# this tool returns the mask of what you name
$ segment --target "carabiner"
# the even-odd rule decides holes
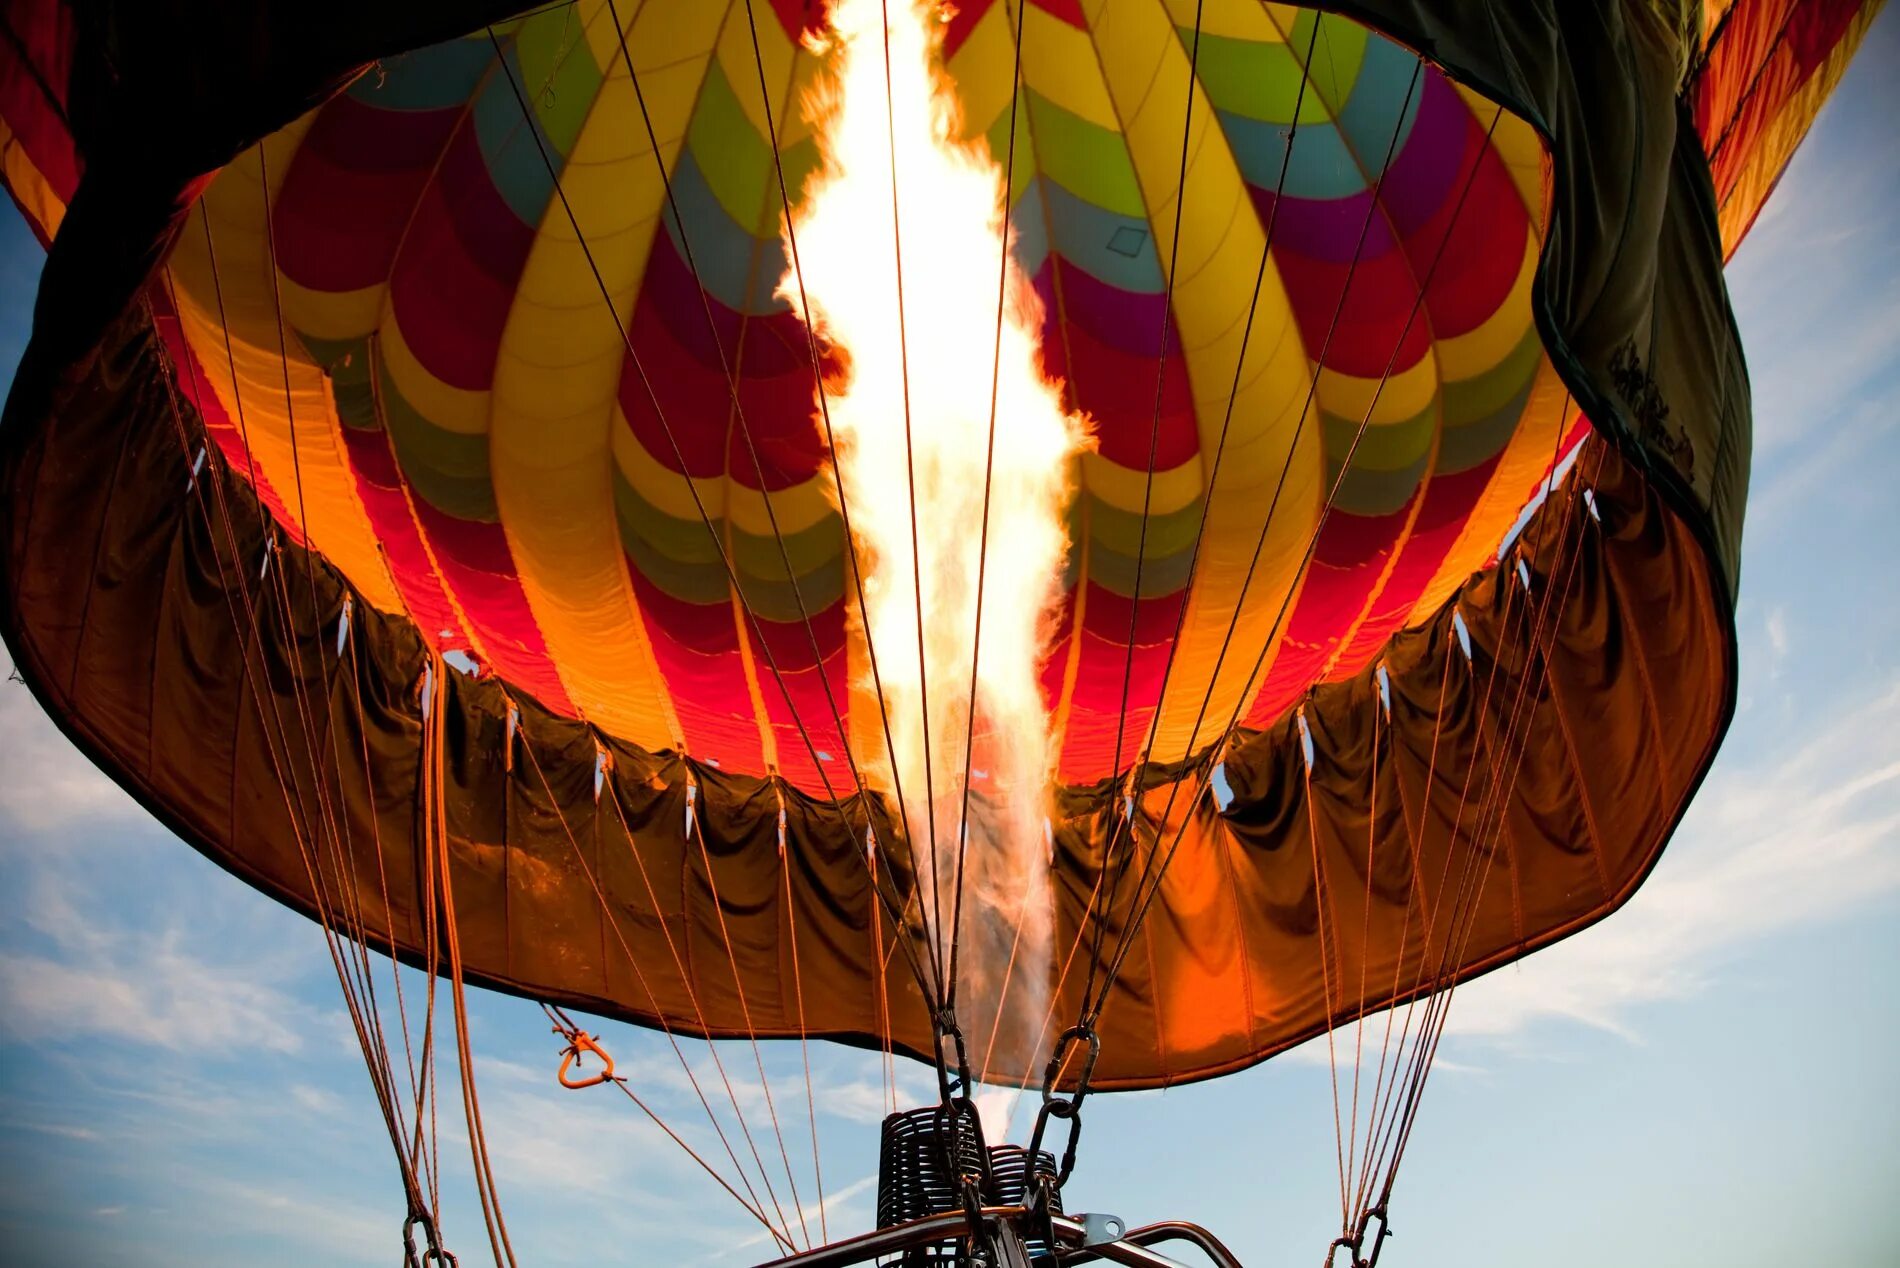
[[[1073,1043],[1086,1040],[1088,1047],[1087,1055],[1081,1066],[1074,1090],[1066,1100],[1078,1110],[1088,1091],[1091,1078],[1101,1050],[1100,1039],[1092,1026],[1079,1025],[1071,1027],[1059,1037],[1046,1068],[1043,1086],[1044,1105],[1058,1101],[1055,1086],[1065,1063],[1069,1046]]]
[[[615,1080],[614,1062],[610,1055],[598,1045],[594,1037],[576,1029],[569,1037],[570,1041],[563,1053],[557,1077],[562,1086],[577,1090]],[[569,1079],[569,1071],[582,1052],[592,1053],[603,1063],[604,1069],[601,1073],[580,1079]]]

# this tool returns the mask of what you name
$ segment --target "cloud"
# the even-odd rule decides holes
[[[29,849],[8,860],[13,889],[9,897],[19,912],[15,934],[0,951],[0,1037],[23,1043],[117,1040],[177,1052],[260,1051],[285,1054],[301,1050],[309,1037],[338,1030],[338,1016],[297,999],[284,985],[294,962],[283,947],[258,945],[200,917],[194,924],[140,929],[100,891],[98,879],[67,857]],[[194,946],[188,928],[212,951],[208,954]],[[30,929],[37,940],[17,936]]]
[[[1765,624],[1765,630],[1772,655],[1777,661],[1786,655],[1790,645],[1787,608],[1785,604],[1777,604],[1768,614]]]
[[[242,967],[213,965],[184,952],[173,939],[120,941],[109,956],[75,964],[36,954],[0,953],[0,997],[8,1005],[0,1013],[0,1034],[20,1043],[109,1037],[180,1051],[240,1048],[282,1053],[298,1051],[304,1036],[290,1020],[311,1011],[274,988],[250,981]]]
[[[189,1181],[225,1225],[274,1239],[289,1238],[321,1253],[320,1263],[384,1263],[390,1261],[392,1249],[398,1249],[397,1224],[386,1210],[368,1210],[340,1200],[333,1194],[309,1201],[273,1188],[229,1178],[202,1176],[180,1177]]]
[[[137,804],[77,751],[54,726],[24,685],[12,678],[13,664],[0,650],[0,731],[0,753],[6,753],[6,778],[0,781],[0,821],[18,830],[37,832],[81,823],[144,822],[147,817]]]

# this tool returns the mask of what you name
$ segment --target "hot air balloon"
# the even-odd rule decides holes
[[[0,429],[0,625],[22,675],[68,736],[166,826],[244,881],[323,922],[348,993],[377,953],[549,1006],[578,1061],[602,1055],[567,1008],[704,1038],[829,1040],[920,1057],[940,1070],[944,1103],[919,1119],[929,1200],[894,1187],[885,1237],[803,1262],[844,1262],[948,1237],[1144,1263],[1141,1237],[1060,1216],[1054,1188],[979,1156],[965,1186],[960,1105],[976,1084],[1044,1081],[1051,1152],[1088,1091],[1150,1088],[1237,1071],[1373,1011],[1424,1000],[1417,1060],[1445,992],[1609,915],[1643,882],[1713,759],[1734,707],[1736,572],[1749,460],[1748,384],[1720,273],[1878,8],[1840,0],[1356,0],[1301,8],[1246,0],[963,0],[955,6],[630,0],[222,6],[17,0],[0,51],[0,149],[7,186],[49,247],[34,333]],[[1384,1200],[1369,1190],[1341,1233],[1352,1259],[1375,1257]],[[375,1079],[399,1141],[403,1088]],[[411,1178],[410,1216],[437,1232]]]

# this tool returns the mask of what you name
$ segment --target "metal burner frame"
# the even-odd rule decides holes
[[[1041,1219],[1024,1206],[985,1206],[973,1218],[963,1211],[952,1211],[916,1219],[760,1264],[756,1268],[843,1268],[954,1240],[963,1242],[958,1264],[985,1264],[992,1268],[1031,1268],[1024,1240],[1034,1236]],[[1185,1242],[1199,1249],[1218,1268],[1243,1268],[1238,1259],[1210,1232],[1190,1222],[1165,1221],[1130,1230],[1113,1215],[1048,1216],[1057,1240],[1054,1261],[1063,1267],[1103,1261],[1138,1268],[1187,1268],[1182,1263],[1151,1248],[1171,1242]]]

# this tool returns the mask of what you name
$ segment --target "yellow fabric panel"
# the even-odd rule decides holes
[[[1456,81],[1451,81],[1479,126],[1491,130],[1491,149],[1505,165],[1530,215],[1536,236],[1541,240],[1547,228],[1549,208],[1549,160],[1541,137],[1529,122],[1507,110],[1503,110],[1476,90]],[[1458,377],[1448,372],[1447,377]]]
[[[1081,30],[1035,6],[1028,5],[1024,8],[1022,42],[1022,75],[1024,83],[1058,107],[1117,134],[1121,131],[1120,121],[1107,88],[1091,32]],[[1171,43],[1174,37],[1163,23],[1160,28]]]
[[[631,486],[645,501],[660,511],[675,518],[696,523],[701,520],[701,513],[694,500],[695,491],[707,514],[716,519],[724,515],[728,484],[724,476],[704,478],[690,482],[646,450],[635,436],[616,402],[610,436],[610,444],[615,464]]]
[[[52,189],[7,125],[4,118],[0,118],[0,181],[19,204],[27,218],[36,224],[49,242],[56,234],[65,214],[66,205]]]
[[[812,80],[815,59],[809,50],[801,49],[786,32],[769,5],[760,0],[752,0],[753,22],[748,24],[745,5],[728,1],[728,16],[720,29],[716,46],[718,63],[758,136],[768,139],[772,134],[765,107],[759,96],[760,67],[762,63],[765,83],[776,87],[792,84],[795,72],[805,84]],[[770,105],[782,152],[812,134],[800,101],[779,90]],[[788,190],[795,205],[799,190]],[[752,40],[756,29],[757,51]]]
[[[1328,368],[1319,372],[1318,402],[1329,412],[1350,422],[1355,428],[1369,417],[1372,426],[1412,419],[1431,405],[1439,390],[1438,360],[1428,354],[1411,367],[1382,378],[1341,373]],[[1415,326],[1424,325],[1425,315],[1422,307],[1414,321]],[[1318,426],[1316,418],[1309,418],[1308,427]]]
[[[1474,377],[1496,366],[1517,347],[1531,323],[1530,297],[1542,244],[1534,236],[1526,240],[1518,276],[1511,290],[1497,310],[1478,327],[1462,335],[1447,337],[1437,341],[1437,356],[1446,381],[1457,381]]]
[[[398,320],[392,309],[385,304],[382,323],[378,331],[378,343],[384,366],[397,391],[422,417],[443,430],[463,435],[481,435],[487,432],[490,408],[488,391],[458,388],[445,383],[422,365],[405,340]]]
[[[622,332],[640,287],[664,200],[664,186],[614,30],[594,21],[587,34],[607,72],[559,178],[582,234],[578,238],[559,197],[551,199],[516,290],[498,353],[489,424],[492,483],[522,588],[566,692],[586,718],[646,748],[678,747],[680,728],[636,606],[616,519],[611,459],[616,434],[628,433],[616,402],[626,350]],[[676,161],[722,14],[712,6],[644,5],[633,18],[627,42],[667,168]],[[597,267],[620,323],[604,309]]]
[[[1282,283],[1269,269],[1244,350],[1241,343],[1265,237],[1231,151],[1200,85],[1190,83],[1188,55],[1166,11],[1151,0],[1102,0],[1086,7],[1105,88],[1120,118],[1165,270],[1179,217],[1180,245],[1171,300],[1193,395],[1203,461],[1210,465],[1232,402],[1226,450],[1214,489],[1171,680],[1151,738],[1152,757],[1168,761],[1182,754],[1211,682],[1210,715],[1223,718],[1256,692],[1252,656],[1273,634],[1275,616],[1298,581],[1299,555],[1317,519],[1323,470],[1319,425],[1297,426],[1311,383],[1311,369]],[[1264,523],[1269,536],[1246,594],[1240,590]],[[1214,682],[1215,664],[1231,623],[1241,655],[1227,655]],[[1185,177],[1180,170],[1185,118],[1191,91],[1193,104]],[[1270,495],[1284,468],[1287,472],[1278,510],[1266,524]]]
[[[734,528],[754,536],[771,538],[775,518],[779,535],[790,535],[806,530],[836,514],[830,493],[833,483],[829,471],[822,471],[797,485],[772,491],[769,496],[769,515],[766,494],[738,482],[730,482],[725,498],[727,514]]]
[[[983,135],[992,122],[1008,112],[1012,95],[1013,45],[1013,11],[1022,0],[996,0],[985,11],[945,67],[956,88],[956,96],[962,112],[963,135],[972,139]],[[1000,166],[1005,155],[999,153],[994,156]]]
[[[285,318],[293,329],[318,339],[339,340],[368,335],[377,328],[387,294],[387,283],[378,283],[348,292],[316,290],[304,287],[284,276],[280,283]]]
[[[1529,399],[1509,443],[1500,458],[1485,491],[1467,519],[1455,544],[1405,621],[1407,627],[1428,619],[1471,573],[1495,560],[1498,544],[1527,503],[1537,481],[1547,472],[1558,441],[1559,430],[1567,428],[1574,415],[1572,400],[1547,358],[1540,363]]]
[[[1210,35],[1256,42],[1283,42],[1270,10],[1278,8],[1287,10],[1282,20],[1288,27],[1299,11],[1289,6],[1264,5],[1258,0],[1166,0],[1173,22],[1182,30],[1192,30],[1198,14],[1201,31]]]
[[[266,225],[264,172],[258,148],[236,159],[196,204],[169,260],[184,333],[205,370],[208,385],[234,422],[241,422],[252,455],[308,542],[344,573],[371,604],[388,613],[405,611],[357,492],[356,476],[348,463],[328,379],[286,327],[281,345]],[[263,143],[272,186],[281,181],[312,117],[308,115]],[[220,323],[219,294],[230,336],[229,355]],[[204,223],[211,225],[211,246],[207,246]]]
[[[1082,486],[1091,494],[1115,509],[1137,514],[1143,509],[1145,496],[1151,517],[1170,514],[1190,505],[1200,497],[1205,486],[1202,460],[1197,456],[1174,468],[1155,471],[1151,484],[1146,470],[1123,467],[1092,452],[1086,452],[1081,459]]]

